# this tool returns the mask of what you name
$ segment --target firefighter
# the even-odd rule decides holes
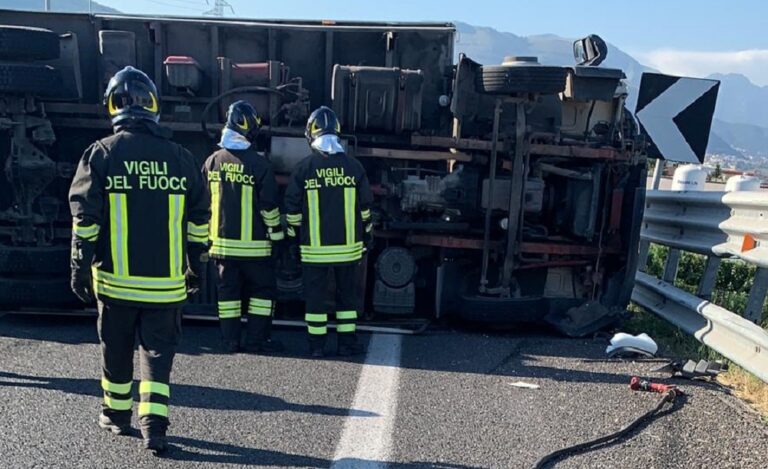
[[[138,414],[144,448],[158,454],[165,450],[169,410],[169,379],[176,347],[180,338],[181,307],[189,294],[197,291],[207,244],[208,222],[208,201],[202,177],[192,155],[181,146],[169,140],[170,132],[159,126],[159,100],[155,85],[143,72],[129,66],[118,72],[109,82],[104,99],[115,133],[90,145],[80,161],[68,195],[73,221],[71,287],[82,301],[90,303],[96,297],[99,315],[97,327],[101,344],[103,403],[98,423],[101,428],[119,435],[131,434],[134,340],[139,342],[140,374]]]
[[[364,168],[358,161],[346,155],[340,141],[340,124],[333,110],[323,106],[314,111],[308,119],[305,134],[313,152],[298,164],[289,182],[285,197],[287,232],[291,252],[300,251],[306,307],[305,316],[309,333],[310,353],[315,359],[324,356],[329,310],[326,304],[326,294],[329,289],[330,274],[333,272],[338,340],[337,353],[341,356],[360,354],[365,350],[356,340],[356,322],[361,309],[360,267],[365,249],[372,241],[371,211],[372,195]]]
[[[269,353],[282,351],[282,345],[270,337],[271,323],[275,305],[276,284],[271,257],[273,249],[282,242],[284,236],[281,226],[279,209],[277,205],[277,185],[272,167],[266,157],[255,150],[253,144],[261,125],[261,120],[253,106],[245,101],[237,101],[228,108],[226,124],[219,144],[221,148],[209,157],[203,167],[211,200],[210,253],[216,264],[218,275],[218,311],[225,351],[233,354],[240,349],[241,323],[242,310],[246,308],[248,320],[243,348],[246,352]]]

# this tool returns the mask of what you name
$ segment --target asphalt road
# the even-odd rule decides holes
[[[384,335],[365,337],[370,346],[368,357],[355,360],[310,360],[297,353],[304,351],[304,337],[299,331],[279,330],[276,335],[298,354],[292,357],[228,356],[218,354],[218,330],[211,324],[188,324],[173,374],[170,440],[174,446],[162,460],[137,450],[138,438],[113,436],[100,430],[95,423],[100,401],[98,347],[93,320],[7,316],[0,318],[0,468],[92,468],[237,467],[242,466],[368,468],[526,468],[550,451],[616,430],[653,406],[658,396],[630,391],[627,386],[629,374],[648,374],[652,363],[604,361],[602,340],[569,340],[538,334],[485,334],[438,330],[416,337]],[[558,462],[556,468],[629,467],[768,468],[768,427],[751,411],[716,385],[679,381],[687,396],[674,408],[632,434],[631,439]],[[518,380],[539,385],[540,389],[522,389],[510,385]]]

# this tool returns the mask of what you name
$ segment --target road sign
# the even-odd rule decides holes
[[[642,133],[648,138],[649,145],[648,152],[649,157],[687,163],[703,163],[708,141],[720,82],[716,80],[700,79],[672,76],[654,73],[643,73],[635,114],[640,124]]]

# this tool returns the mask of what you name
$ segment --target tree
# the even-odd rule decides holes
[[[720,163],[716,163],[715,169],[712,171],[711,175],[711,179],[717,181],[721,180],[723,175]]]

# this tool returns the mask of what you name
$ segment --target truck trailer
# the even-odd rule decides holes
[[[597,66],[608,51],[600,37],[590,36],[575,43],[573,66],[542,65],[535,57],[506,57],[502,64],[480,64],[461,54],[454,60],[455,27],[449,23],[389,23],[326,21],[284,21],[0,11],[0,155],[5,179],[0,187],[0,309],[78,311],[84,308],[69,290],[70,217],[66,195],[77,163],[89,143],[112,132],[102,98],[109,77],[128,64],[143,70],[154,80],[161,95],[161,123],[202,162],[214,150],[228,104],[240,98],[251,101],[266,121],[256,143],[273,164],[283,187],[294,166],[310,152],[303,132],[308,112],[321,105],[331,106],[340,117],[345,149],[365,166],[374,194],[375,247],[367,254],[359,275],[365,291],[366,319],[379,321],[452,317],[483,323],[547,322],[568,335],[582,335],[614,322],[625,311],[633,287],[646,181],[646,143],[631,112],[626,109],[627,88],[623,71]],[[278,281],[284,314],[301,295],[301,273],[287,263],[278,262]],[[215,286],[210,277],[186,311],[215,318]]]

